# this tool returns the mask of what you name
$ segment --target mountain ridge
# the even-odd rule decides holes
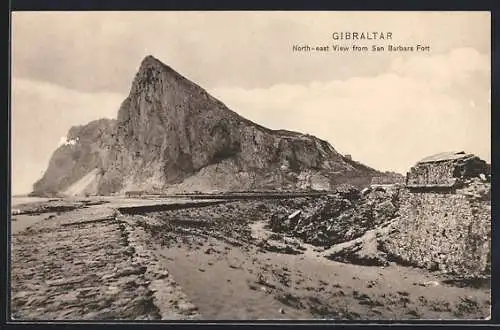
[[[85,125],[71,127],[67,138],[76,139],[77,143],[59,147],[54,153],[43,177],[34,184],[33,195],[57,194],[66,190],[84,177],[93,189],[82,189],[82,193],[106,195],[131,190],[190,191],[282,189],[294,190],[313,189],[327,190],[337,184],[348,183],[361,185],[369,183],[372,177],[384,174],[379,171],[355,161],[337,152],[331,144],[314,136],[286,130],[272,130],[243,117],[212,96],[203,88],[149,54],[141,62],[138,70],[133,79],[129,93],[119,107],[117,119],[100,119]],[[96,169],[93,181],[87,175]]]

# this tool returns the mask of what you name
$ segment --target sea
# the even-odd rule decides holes
[[[51,198],[38,197],[18,196],[13,196],[11,199],[11,208],[13,208],[18,205],[30,203],[34,203],[47,201]]]

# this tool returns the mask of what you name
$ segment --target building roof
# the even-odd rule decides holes
[[[473,156],[472,154],[468,154],[463,151],[458,151],[460,152],[446,152],[440,153],[427,157],[423,159],[418,162],[419,164],[424,163],[428,163],[445,161],[450,160],[455,160],[467,158]]]

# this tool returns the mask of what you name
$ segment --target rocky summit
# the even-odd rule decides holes
[[[128,96],[121,105],[116,120],[101,119],[85,125],[71,128],[68,134],[68,142],[56,150],[43,177],[35,183],[33,195],[76,194],[90,194],[105,195],[133,190],[170,192],[268,190],[327,190],[336,185],[347,183],[357,185],[369,184],[373,176],[380,177],[381,173],[337,152],[329,143],[313,136],[284,130],[271,130],[245,119],[213,97],[205,90],[153,57],[148,55],[143,60],[133,82]]]

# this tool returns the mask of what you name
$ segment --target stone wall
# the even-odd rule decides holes
[[[479,194],[466,191],[453,193],[439,193],[435,192],[419,193],[404,191],[400,192],[400,218],[394,232],[380,242],[380,249],[403,262],[417,266],[467,276],[479,276],[489,274],[490,270],[491,214],[490,188],[489,184],[483,184],[487,189],[479,190],[485,193]]]
[[[405,182],[405,177],[398,173],[393,173],[387,172],[383,174],[385,175],[371,177],[371,184],[398,184],[396,183],[404,184]]]
[[[419,164],[416,166],[411,168],[410,172],[408,174],[408,178],[407,185],[433,185],[438,184],[449,185],[453,185],[455,181],[453,174],[456,165],[452,162],[441,162],[439,163],[431,163]]]

